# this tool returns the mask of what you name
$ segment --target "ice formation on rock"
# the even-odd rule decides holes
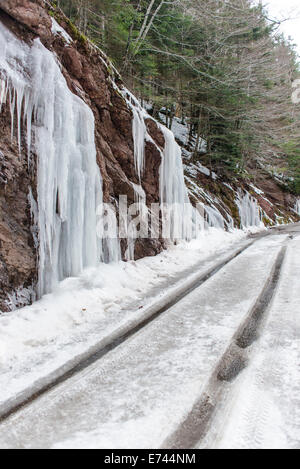
[[[44,47],[38,38],[30,46],[16,38],[4,25],[0,23],[0,38],[2,46],[0,52],[0,106],[8,101],[11,109],[12,135],[15,127],[15,115],[20,158],[22,149],[22,123],[26,122],[27,150],[30,165],[31,150],[37,154],[38,229],[39,233],[39,275],[38,292],[39,296],[52,290],[56,282],[70,276],[76,276],[86,267],[95,266],[102,261],[119,260],[118,240],[103,247],[103,242],[96,236],[96,208],[102,201],[102,179],[96,160],[96,150],[94,136],[94,117],[90,108],[79,98],[70,91],[53,54]]]
[[[241,227],[242,229],[250,227],[259,227],[263,226],[261,218],[261,209],[258,204],[256,199],[249,194],[249,192],[243,193],[242,191],[238,191],[238,197],[236,203],[238,207],[241,221]]]
[[[162,161],[160,169],[160,200],[162,216],[164,222],[165,229],[162,234],[164,238],[174,240],[178,239],[189,240],[196,236],[199,226],[204,226],[201,222],[201,215],[191,206],[189,198],[187,188],[185,184],[184,173],[181,150],[175,139],[174,134],[166,127],[157,123],[164,136],[165,142],[165,146],[162,152],[148,133],[145,123],[145,119],[152,119],[134,96],[125,88],[122,93],[133,113],[133,132],[135,165],[138,176],[142,185],[142,172],[144,167],[145,149],[145,141],[151,141],[162,155]]]
[[[124,89],[123,94],[133,114],[132,129],[134,145],[134,152],[135,168],[140,181],[142,177],[144,168],[145,152],[145,139],[152,140],[147,131],[145,123],[145,117],[149,117],[146,112],[142,107],[137,99],[128,89]]]

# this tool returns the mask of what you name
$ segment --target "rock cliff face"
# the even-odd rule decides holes
[[[105,202],[115,203],[119,195],[127,195],[129,203],[134,203],[134,192],[132,183],[138,183],[134,162],[134,146],[132,132],[132,114],[124,99],[114,87],[114,82],[121,83],[117,73],[103,54],[95,48],[71,26],[63,15],[58,12],[60,24],[74,40],[67,44],[63,36],[52,32],[52,21],[46,2],[39,0],[0,0],[0,20],[23,41],[30,43],[37,37],[47,49],[55,53],[62,67],[62,72],[71,91],[85,101],[92,110],[95,118],[95,139],[97,151],[97,160],[103,179],[103,196]],[[0,117],[0,311],[8,310],[7,297],[20,289],[31,287],[36,282],[38,255],[35,247],[28,195],[30,186],[36,191],[35,175],[28,169],[27,158],[19,153],[16,138],[11,139],[11,122],[9,106],[5,105]],[[161,155],[155,143],[148,141],[145,148],[145,169],[142,185],[147,197],[147,204],[159,201],[159,170],[161,162]],[[158,241],[142,240],[136,244],[135,258],[139,258],[148,255],[154,255],[161,251],[162,243]],[[163,135],[153,121],[149,121],[148,126],[149,134],[161,149],[164,145]]]

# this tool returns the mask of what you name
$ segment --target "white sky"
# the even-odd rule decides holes
[[[271,17],[277,19],[294,18],[290,20],[285,22],[281,26],[281,30],[285,35],[286,37],[291,36],[293,40],[298,46],[299,56],[300,54],[300,4],[299,0],[263,0],[263,4],[267,6]]]

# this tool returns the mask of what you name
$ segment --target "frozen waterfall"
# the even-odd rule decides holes
[[[211,206],[205,205],[205,210],[207,217],[209,226],[211,227],[218,228],[224,230],[225,230],[225,221],[223,217],[219,211],[213,206]]]
[[[129,90],[125,88],[122,93],[132,111],[133,117],[132,125],[132,129],[134,145],[134,155],[135,167],[139,180],[141,181],[144,169],[145,153],[145,139],[152,140],[147,131],[145,122],[144,118],[147,117],[147,113],[142,107],[137,99]]]
[[[77,276],[85,267],[96,266],[103,258],[103,242],[96,237],[96,208],[102,201],[102,183],[101,176],[96,160],[96,151],[94,137],[94,120],[93,113],[87,105],[70,91],[53,54],[44,47],[38,38],[30,46],[16,38],[4,25],[0,23],[0,39],[2,46],[0,50],[0,105],[9,101],[11,111],[12,133],[14,132],[14,119],[17,115],[17,134],[20,154],[21,158],[22,123],[26,121],[27,131],[27,145],[29,164],[31,149],[37,154],[38,204],[39,252],[39,278],[38,291],[39,295],[50,292],[56,282],[70,276]],[[108,254],[109,260],[117,260],[120,252],[113,245]]]
[[[160,201],[162,208],[162,214],[163,218],[168,218],[169,232],[169,236],[171,240],[180,239],[189,240],[197,236],[196,230],[199,226],[203,227],[203,220],[200,221],[201,216],[191,204],[189,198],[187,188],[185,183],[181,149],[176,141],[173,133],[163,125],[159,126],[163,133],[165,141],[165,145],[160,170]]]
[[[243,193],[239,190],[238,197],[236,203],[238,207],[241,221],[241,227],[242,229],[250,227],[260,227],[264,226],[261,219],[261,210],[258,204],[256,199],[249,194],[249,192]]]
[[[164,126],[157,123],[164,136],[165,142],[165,146],[162,152],[153,139],[149,134],[145,123],[145,119],[153,119],[142,107],[138,100],[128,89],[124,88],[122,93],[133,114],[133,120],[132,127],[134,146],[134,156],[136,172],[140,182],[140,186],[135,185],[134,189],[138,197],[138,202],[141,213],[142,209],[146,218],[148,214],[146,207],[146,197],[140,197],[139,194],[143,193],[142,184],[142,178],[144,166],[145,154],[145,142],[149,141],[153,143],[161,154],[162,160],[160,171],[160,200],[164,229],[161,237],[173,240],[180,239],[189,240],[195,237],[195,232],[200,225],[203,230],[203,219],[196,209],[194,209],[190,203],[184,177],[181,150],[175,139],[174,134]],[[131,258],[134,250],[134,244],[129,235],[130,253],[129,259]]]
[[[199,210],[193,207],[189,200],[188,191],[185,182],[181,147],[177,144],[173,132],[163,125],[157,123],[164,136],[165,146],[162,152],[148,132],[145,123],[145,119],[153,119],[142,107],[140,103],[128,89],[124,88],[122,93],[133,114],[133,121],[132,126],[134,146],[134,155],[136,172],[141,184],[144,166],[145,152],[145,141],[150,141],[156,146],[162,157],[162,162],[160,168],[160,201],[163,224],[162,238],[173,240],[190,240],[197,237],[199,233],[205,229],[204,212],[203,207]],[[218,228],[225,229],[224,219],[217,209],[208,207],[206,211],[209,225]],[[130,259],[134,251],[134,242],[130,241],[130,250]],[[145,199],[141,198],[143,204],[145,205]],[[140,184],[139,191],[143,191]],[[147,210],[143,211],[147,216]],[[137,185],[134,190],[137,191]]]

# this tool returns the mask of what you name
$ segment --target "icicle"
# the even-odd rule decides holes
[[[134,148],[135,166],[140,182],[144,167],[145,149],[145,141],[151,141],[162,155],[162,163],[160,169],[160,200],[162,216],[167,226],[165,236],[173,241],[178,239],[189,240],[196,236],[199,231],[200,227],[204,228],[204,222],[203,218],[192,206],[189,199],[184,177],[181,150],[175,139],[174,134],[164,126],[160,124],[160,128],[164,135],[165,139],[165,147],[163,153],[148,133],[145,123],[145,119],[152,119],[142,107],[137,99],[125,88],[122,93],[133,113],[133,130]],[[128,258],[132,258],[134,251],[134,243],[129,243]],[[138,187],[134,187],[136,193]]]
[[[148,226],[148,218],[149,212],[148,208],[146,204],[146,194],[142,186],[137,184],[131,183],[134,191],[135,206],[131,207],[135,209],[133,217],[137,216],[140,221],[140,230],[143,230],[141,225]],[[134,260],[135,252],[135,246],[136,240],[139,236],[139,233],[137,233],[136,227],[130,218],[127,222],[127,224],[129,220],[129,226],[127,229],[127,249],[125,253],[125,257],[127,261]]]
[[[4,103],[5,105],[7,98],[7,94],[8,88],[6,82],[6,80],[2,79],[0,79],[0,114],[2,111],[2,107]]]
[[[17,128],[18,142],[19,154],[21,154],[21,121],[22,107],[24,95],[25,92],[24,87],[21,87],[20,89],[16,91],[17,97],[16,99],[17,103]]]
[[[215,207],[211,206],[205,205],[205,211],[207,215],[208,221],[209,226],[216,228],[218,228],[224,230],[225,228],[225,222],[223,217],[220,213]]]
[[[132,107],[133,115],[133,126],[134,146],[135,168],[140,181],[141,181],[141,177],[144,170],[145,148],[146,127],[143,117],[138,110]]]
[[[164,135],[165,141],[165,146],[160,171],[160,200],[162,207],[163,217],[168,215],[170,224],[170,239],[180,239],[189,240],[193,235],[193,215],[193,210],[189,200],[188,193],[185,183],[181,153],[181,149],[177,143],[172,132],[164,126],[161,125],[160,128]],[[165,214],[165,207],[171,208],[171,213]]]
[[[234,221],[231,215],[230,216],[228,212],[226,212],[226,217],[225,222],[226,226],[229,231],[234,229],[235,225],[234,226]]]
[[[242,229],[250,227],[255,227],[253,226],[259,227],[263,225],[261,219],[261,210],[258,204],[256,199],[247,192],[244,195],[240,190],[236,199],[236,203],[238,207],[241,221],[241,227]]]
[[[14,88],[9,88],[9,95],[10,97],[9,102],[10,106],[11,122],[11,139],[13,142],[14,130],[14,123],[15,105],[15,101],[16,89]]]
[[[296,202],[295,207],[294,209],[296,213],[300,216],[300,200],[299,198]]]
[[[144,170],[145,150],[145,140],[147,137],[147,131],[144,119],[145,117],[149,117],[141,106],[138,100],[126,89],[123,92],[123,96],[124,96],[133,114],[132,128],[134,144],[134,154],[135,168],[140,181]]]
[[[4,25],[0,24],[0,42],[5,45],[0,51],[0,73],[2,77],[0,91],[0,106],[4,103],[8,94],[12,120],[12,134],[14,127],[14,117],[17,113],[18,143],[21,152],[21,125],[26,122],[27,132],[27,147],[29,162],[31,149],[32,133],[34,137],[34,149],[38,158],[37,190],[38,196],[38,214],[31,191],[29,197],[33,205],[32,210],[37,221],[39,234],[39,281],[38,288],[39,296],[52,290],[57,282],[69,276],[77,276],[85,267],[96,266],[104,257],[102,240],[98,239],[96,233],[96,208],[102,201],[102,179],[96,160],[96,150],[94,138],[94,116],[89,107],[80,99],[71,93],[56,61],[52,53],[45,48],[37,38],[31,47],[16,38]],[[117,238],[105,244],[106,261],[118,260],[121,254]]]

